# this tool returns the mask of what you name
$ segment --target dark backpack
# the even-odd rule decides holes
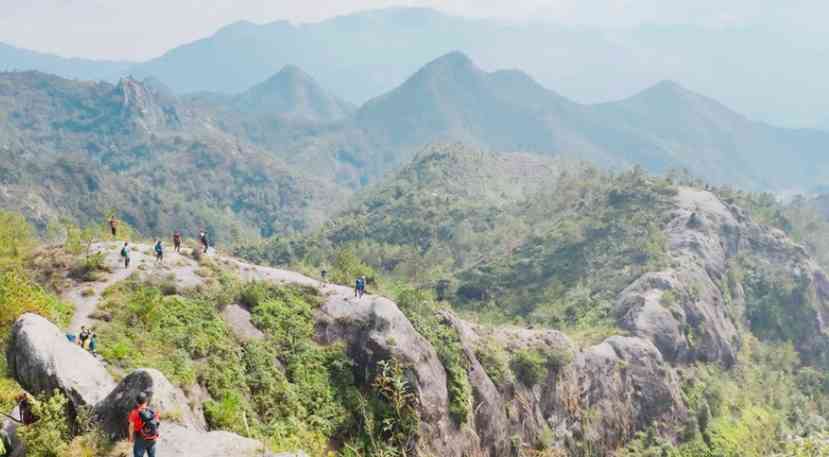
[[[156,440],[159,436],[160,422],[156,413],[151,408],[145,408],[139,411],[139,417],[143,423],[140,432],[141,436],[146,440]]]
[[[122,247],[121,252],[120,252],[122,257],[127,257],[127,249],[126,247]]]

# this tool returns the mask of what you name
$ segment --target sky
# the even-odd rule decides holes
[[[398,6],[425,6],[461,16],[495,18],[511,21],[545,21],[582,26],[627,27],[642,24],[691,24],[709,27],[772,27],[804,46],[829,40],[829,32],[823,23],[829,15],[829,2],[822,0],[474,0],[220,0],[209,1],[189,0],[0,0],[0,41],[19,47],[71,57],[140,61],[156,57],[176,46],[208,36],[223,26],[241,20],[263,23],[279,20],[298,22],[315,22],[334,16],[362,10]]]

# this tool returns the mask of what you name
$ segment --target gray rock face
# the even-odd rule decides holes
[[[542,408],[553,429],[565,433],[588,438],[605,449],[613,449],[630,439],[635,432],[658,422],[669,428],[671,424],[683,423],[687,416],[687,411],[681,398],[679,384],[672,369],[664,363],[658,349],[649,341],[640,337],[610,337],[602,343],[578,353],[572,363],[564,368],[555,382],[548,382],[544,387]]]
[[[604,449],[613,449],[630,439],[635,432],[657,422],[668,424],[682,423],[688,415],[681,398],[679,384],[671,367],[665,363],[657,347],[647,339],[631,337],[612,337],[597,345],[578,351],[573,343],[561,333],[552,330],[502,329],[491,335],[511,349],[530,347],[546,352],[574,353],[573,361],[559,368],[549,367],[546,379],[538,386],[525,386],[516,381],[500,386],[495,385],[478,361],[474,350],[481,338],[473,325],[453,317],[451,322],[458,329],[465,352],[470,361],[469,379],[473,387],[475,403],[475,426],[481,448],[493,456],[512,456],[513,437],[521,437],[523,444],[530,446],[541,443],[566,448],[572,438],[588,437]],[[554,443],[549,442],[550,436],[555,436]]]
[[[176,417],[175,422],[192,429],[203,432],[206,428],[204,419],[196,416],[189,407],[187,400],[183,393],[169,382],[159,371],[152,369],[140,369],[132,372],[104,399],[95,407],[95,412],[106,432],[112,436],[127,437],[128,415],[135,407],[138,394],[143,392],[148,395],[152,408],[169,417]]]
[[[420,433],[422,437],[421,443],[434,455],[457,456],[472,446],[473,438],[469,430],[460,430],[449,417],[448,398],[445,370],[434,349],[414,328],[395,303],[382,297],[366,296],[359,300],[353,298],[350,289],[335,286],[328,289],[330,294],[319,312],[317,328],[318,337],[324,344],[345,340],[351,357],[362,367],[375,367],[377,362],[393,357],[409,368],[410,380],[419,401],[419,407],[422,420]]]
[[[89,353],[78,346],[70,343],[57,327],[43,317],[33,314],[25,314],[19,318],[13,326],[7,354],[8,364],[11,375],[27,390],[34,393],[50,392],[57,389],[65,393],[75,408],[92,407],[105,397],[115,386],[115,382],[100,362]]]
[[[244,457],[248,456],[254,457],[272,454],[265,453],[262,444],[258,441],[227,432],[206,432],[164,421],[161,426],[160,437],[157,447],[157,453],[166,457],[192,457],[197,455],[203,457],[220,457],[237,456]],[[289,457],[287,454],[282,457]]]

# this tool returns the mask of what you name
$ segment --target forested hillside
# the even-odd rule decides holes
[[[71,81],[39,73],[0,73],[0,206],[21,211],[41,229],[65,217],[83,225],[104,220],[113,213],[142,232],[167,234],[178,228],[192,235],[206,227],[218,240],[225,241],[302,230],[320,223],[345,194],[333,184],[294,169],[271,153],[218,128],[208,113],[183,103],[156,83],[124,79],[117,85]]]
[[[766,197],[721,188],[706,190],[684,176],[654,177],[638,170],[612,175],[585,165],[525,155],[493,155],[452,144],[426,150],[390,181],[364,192],[353,207],[310,236],[282,239],[238,251],[247,257],[291,265],[314,276],[326,268],[331,285],[289,271],[264,268],[215,253],[200,255],[189,246],[162,264],[153,264],[149,244],[135,243],[133,272],[124,272],[115,244],[93,242],[108,236],[67,226],[57,232],[59,243],[41,247],[21,216],[3,213],[0,286],[3,344],[8,345],[10,376],[0,380],[2,406],[8,409],[21,388],[34,389],[43,420],[18,436],[39,455],[116,455],[124,445],[94,431],[110,427],[106,414],[84,430],[59,415],[60,408],[91,405],[103,415],[111,407],[104,398],[63,394],[76,380],[58,364],[58,393],[41,391],[30,373],[57,343],[38,346],[49,325],[28,316],[9,327],[22,312],[35,312],[62,326],[81,317],[96,329],[102,362],[68,351],[93,373],[100,364],[134,379],[144,376],[135,368],[154,368],[177,394],[163,397],[166,405],[183,405],[167,420],[168,438],[188,442],[198,436],[221,447],[252,437],[270,450],[348,456],[423,455],[693,457],[709,455],[751,457],[814,455],[825,440],[827,340],[821,317],[827,312],[826,274],[806,248],[793,242],[780,227],[795,235],[804,221]],[[348,286],[355,276],[368,275],[370,296],[356,299]],[[89,301],[98,308],[87,316],[76,314]],[[210,435],[209,431],[232,431],[237,435]]]

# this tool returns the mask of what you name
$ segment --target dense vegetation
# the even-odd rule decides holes
[[[526,156],[498,158],[456,145],[436,147],[424,152],[387,184],[367,192],[356,206],[330,222],[314,235],[302,237],[279,237],[262,244],[237,249],[238,253],[252,260],[314,271],[334,264],[342,251],[352,252],[381,275],[435,289],[441,299],[452,298],[461,308],[499,321],[516,319],[559,327],[594,329],[610,325],[609,308],[617,293],[644,272],[658,268],[663,261],[665,211],[674,192],[666,180],[648,177],[639,169],[612,176],[587,165],[540,161]]]
[[[651,178],[638,169],[611,175],[590,167],[516,156],[511,169],[487,155],[448,146],[426,151],[394,180],[364,193],[356,206],[309,236],[279,237],[237,250],[253,260],[287,265],[314,274],[326,268],[332,281],[349,285],[355,276],[366,275],[371,289],[393,297],[418,332],[431,343],[446,371],[450,415],[456,426],[466,428],[474,407],[468,360],[447,311],[462,311],[487,325],[507,321],[560,328],[584,344],[619,331],[609,313],[618,292],[643,273],[665,267],[664,217],[676,192],[673,183],[694,184],[684,177]],[[314,312],[322,298],[312,289],[243,282],[206,257],[199,260],[206,285],[185,293],[167,278],[129,279],[106,291],[98,325],[102,354],[118,376],[135,367],[156,367],[185,390],[201,390],[210,398],[202,406],[210,427],[261,439],[276,451],[303,448],[313,456],[334,453],[346,457],[402,455],[412,450],[420,421],[405,367],[392,360],[359,369],[341,346],[321,346],[314,341]],[[819,347],[802,347],[810,323],[817,319],[810,288],[782,265],[771,264],[748,251],[732,259],[722,285],[727,301],[739,284],[746,298],[741,350],[736,365],[730,369],[701,363],[679,369],[690,420],[679,430],[667,430],[655,423],[624,448],[625,457],[714,457],[815,456],[827,451],[823,433],[829,430],[829,381]],[[18,314],[31,310],[63,325],[73,311],[54,297],[63,276],[49,273],[50,261],[85,279],[104,273],[99,260],[84,251],[90,240],[107,237],[100,223],[82,229],[67,223],[53,225],[44,235],[62,243],[67,259],[50,257],[48,262],[29,256],[38,243],[34,231],[20,215],[0,212],[0,345]],[[22,435],[38,455],[106,455],[118,447],[86,424],[67,423],[61,413],[66,400],[59,393],[36,399],[44,420]],[[825,224],[803,200],[786,207],[767,196],[713,188],[724,201],[744,207],[754,220],[779,228],[799,240],[824,266]],[[531,387],[542,382],[549,369],[568,364],[571,356],[534,348],[507,350],[495,341],[484,341],[475,354],[499,390],[515,382]],[[264,340],[243,341],[234,336],[220,314],[224,306],[237,302],[250,309],[255,326],[265,333]],[[21,389],[12,380],[0,376],[0,407],[7,409]],[[596,456],[589,442],[579,443],[579,456]],[[665,439],[666,434],[680,437],[678,443]]]
[[[327,213],[338,206],[346,192],[325,180],[313,178],[244,139],[210,125],[210,113],[186,106],[160,88],[125,78],[119,85],[83,83],[32,72],[0,74],[0,185],[4,185],[0,207],[24,213],[42,232],[51,219],[69,219],[81,226],[114,214],[145,233],[169,237],[176,228],[193,237],[202,229],[207,229],[215,241],[227,242],[304,230],[319,224]]]

